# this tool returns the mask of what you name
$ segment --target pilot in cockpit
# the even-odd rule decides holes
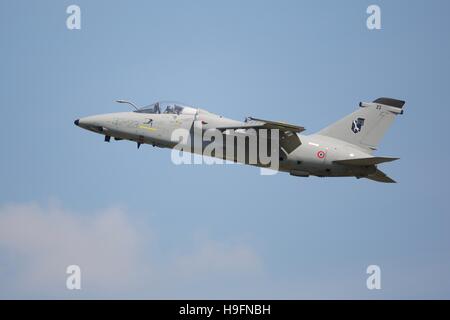
[[[173,106],[169,105],[168,105],[164,113],[171,114],[173,114],[174,113]]]
[[[161,113],[159,105],[159,103],[155,103],[154,108],[154,113],[160,114]]]

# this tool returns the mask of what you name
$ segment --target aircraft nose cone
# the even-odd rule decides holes
[[[74,122],[75,125],[79,126],[79,119],[76,119]]]

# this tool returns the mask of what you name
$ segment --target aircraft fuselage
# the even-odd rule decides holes
[[[133,112],[116,113],[97,115],[76,120],[75,124],[85,129],[104,135],[109,142],[111,136],[117,140],[128,140],[136,142],[140,145],[145,144],[166,148],[174,148],[178,142],[173,140],[172,133],[179,128],[192,132],[192,128],[196,114],[168,114],[164,113],[152,114]],[[352,145],[339,140],[317,134],[307,135],[297,134],[302,144],[289,153],[280,152],[278,171],[290,172],[293,176],[354,176],[359,177],[366,176],[376,170],[376,166],[346,166],[333,163],[335,160],[370,157],[371,155]],[[220,126],[243,126],[245,122],[225,118],[202,110],[197,116],[202,123],[203,130],[213,129]],[[236,130],[233,134],[237,135],[246,133]],[[229,132],[224,130],[223,135],[225,144],[225,137]],[[225,160],[245,162],[230,158]],[[259,163],[251,165],[264,166]]]

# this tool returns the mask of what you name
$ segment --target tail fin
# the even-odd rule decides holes
[[[405,101],[382,97],[377,99],[371,103],[362,102],[359,104],[360,108],[351,114],[323,129],[318,134],[342,140],[364,149],[369,152],[376,150],[378,144],[385,133],[392,123],[397,114],[402,114]]]

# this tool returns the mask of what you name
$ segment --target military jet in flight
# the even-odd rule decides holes
[[[272,121],[249,117],[242,121],[233,120],[201,109],[174,102],[158,102],[145,107],[137,107],[134,103],[122,100],[116,102],[130,104],[134,109],[133,111],[95,115],[74,120],[75,125],[105,136],[104,141],[109,142],[112,136],[115,140],[127,140],[136,142],[138,149],[143,143],[165,148],[175,148],[181,142],[173,139],[174,130],[183,129],[190,133],[191,137],[198,133],[203,134],[209,130],[215,130],[225,138],[221,141],[215,136],[214,142],[218,144],[221,152],[213,152],[212,157],[263,167],[268,165],[258,159],[254,162],[249,161],[249,147],[244,144],[245,157],[238,158],[235,152],[227,153],[226,137],[256,136],[256,141],[267,143],[267,150],[277,151],[277,170],[301,177],[315,176],[322,177],[350,177],[363,178],[386,183],[396,182],[377,168],[379,164],[396,160],[399,158],[372,156],[381,139],[397,115],[402,114],[405,101],[382,97],[370,102],[361,102],[357,110],[316,133],[308,135],[301,134],[306,128],[277,121]],[[202,140],[200,151],[189,151],[195,153],[202,153],[210,142]],[[262,136],[262,131],[271,132],[277,131],[277,135],[268,135]],[[196,139],[190,139],[188,143]]]

